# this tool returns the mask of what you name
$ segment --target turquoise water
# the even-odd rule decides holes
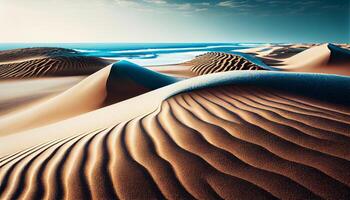
[[[198,55],[209,52],[222,52],[233,53],[237,50],[266,45],[266,43],[4,43],[0,45],[0,50],[5,50],[17,48],[38,47],[59,47],[73,49],[80,52],[82,55],[89,56],[94,56],[113,59],[130,61],[137,64],[145,66],[150,65],[160,65],[180,63],[192,59]]]

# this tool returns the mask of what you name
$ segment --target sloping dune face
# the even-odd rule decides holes
[[[322,44],[314,45],[316,44],[311,44],[307,45],[281,45],[262,47],[250,49],[241,50],[240,52],[246,53],[254,56],[259,58],[266,64],[274,68],[285,71],[302,72],[324,73],[333,74],[345,75],[349,76],[350,74],[349,70],[350,62],[350,50],[348,49],[348,45]]]
[[[127,61],[120,61],[113,64],[107,81],[106,87],[107,93],[107,97],[105,101],[105,105],[110,105],[148,92],[171,84],[183,79],[168,76],[148,69]]]
[[[287,65],[283,66],[288,70],[292,71],[311,72],[324,73],[345,75],[349,76],[350,74],[349,70],[350,62],[350,50],[341,47],[336,45],[330,44],[323,44],[325,45],[316,46],[302,52],[292,57],[285,60],[284,63]]]
[[[107,106],[139,95],[179,81],[180,79],[164,75],[142,67],[127,61],[119,61],[89,76],[71,88],[63,92],[58,95],[30,107],[10,114],[0,119],[0,137],[8,134],[30,129],[49,124],[66,119]]]
[[[330,61],[329,59],[329,64],[340,64],[340,65],[344,64],[348,66],[349,66],[350,62],[350,50],[344,46],[331,44],[328,44],[328,47],[331,52]]]
[[[210,52],[205,54],[198,56],[194,59],[185,63],[187,65],[191,65],[191,71],[198,75],[202,75],[207,74],[221,72],[237,70],[264,70],[263,68],[238,55],[231,54],[218,52]]]
[[[74,51],[74,50],[58,48],[27,48],[23,49],[19,49],[3,51],[0,51],[0,79],[21,78],[28,78],[48,76],[62,76],[85,75],[91,74],[101,69],[109,64],[107,61],[96,57],[88,57],[79,55],[79,52]]]
[[[297,54],[314,46],[313,44],[307,45],[300,44],[297,44],[293,45],[285,45],[269,47],[272,48],[268,50],[266,49],[267,54],[270,58],[274,58],[279,59],[288,58]],[[263,51],[261,52],[257,52],[257,55],[261,55],[259,53],[265,52]],[[249,52],[249,49],[248,50]]]
[[[227,85],[179,94],[164,101],[158,109],[148,114],[103,130],[56,140],[4,157],[0,159],[0,199],[90,199],[164,199],[268,199],[278,198],[287,199],[348,199],[350,195],[350,107],[327,103],[302,97],[289,93],[256,87]]]

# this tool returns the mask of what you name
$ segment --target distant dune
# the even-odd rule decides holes
[[[18,49],[14,50],[0,51],[0,78],[3,79],[24,78],[28,78],[50,76],[62,76],[85,75],[89,75],[101,69],[110,63],[108,61],[95,57],[87,57],[79,55],[79,52],[74,51],[74,50],[58,48],[28,48],[24,49]]]
[[[198,56],[194,59],[185,63],[186,64],[191,66],[191,71],[199,75],[229,71],[240,70],[264,70],[263,68],[240,56],[226,53],[213,52],[209,53],[208,53]]]
[[[350,199],[350,76],[346,76],[350,61],[350,52],[345,47],[331,44],[315,45],[304,45],[300,44],[254,48],[234,53],[207,53],[187,62],[169,66],[143,67],[124,60],[111,64],[101,59],[80,57],[77,52],[63,49],[47,48],[20,50],[0,54],[0,62],[20,63],[10,74],[25,71],[23,78],[37,78],[26,80],[15,80],[23,76],[2,77],[0,88],[14,88],[15,84],[28,85],[26,90],[14,90],[13,94],[0,96],[0,108],[11,110],[0,114],[0,199]],[[48,72],[36,71],[37,67],[27,60],[52,59],[64,55],[66,69],[76,70],[78,75],[83,72],[74,65],[71,58],[82,59],[92,75],[57,78],[62,75],[46,64],[39,65]],[[98,59],[91,63],[86,59]],[[38,76],[49,76],[43,80]],[[41,87],[38,83],[48,84]],[[101,69],[94,73],[92,69]]]
[[[246,53],[256,56],[261,59],[264,63],[268,65],[279,69],[287,71],[306,72],[325,73],[345,75],[350,75],[350,69],[349,71],[350,61],[350,54],[349,45],[320,44],[322,45],[299,45],[279,46],[267,47],[256,49],[252,49],[244,50],[240,51]]]
[[[231,53],[213,52],[206,53],[198,56],[194,59],[181,64],[158,67],[150,67],[150,69],[170,75],[174,75],[182,77],[190,77],[227,71],[244,70],[259,70],[303,72],[325,73],[345,75],[350,75],[350,51],[347,45],[321,44],[322,45],[306,45],[299,44],[301,45],[292,45],[270,46],[248,49],[240,50]]]
[[[198,56],[191,60],[183,63],[172,65],[159,66],[153,67],[148,67],[148,68],[158,72],[173,76],[185,78],[193,77],[195,76],[228,71],[248,70],[268,70],[271,68],[266,69],[264,64],[262,63],[264,66],[257,64],[246,58],[241,55],[219,52],[210,52]]]

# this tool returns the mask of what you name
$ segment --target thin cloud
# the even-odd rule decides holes
[[[139,2],[129,0],[115,0],[115,3],[120,6],[125,7],[133,7],[141,5],[138,3]]]
[[[256,5],[251,2],[246,1],[248,0],[242,1],[234,1],[230,0],[228,1],[222,1],[217,4],[217,6],[221,7],[232,8],[240,8],[244,7],[247,8],[251,7],[255,7]]]
[[[167,4],[167,1],[163,0],[142,0],[147,3],[160,4]]]
[[[217,5],[221,7],[227,7],[232,8],[236,7],[236,6],[233,1],[222,1],[217,4]]]
[[[195,11],[198,12],[207,11],[209,9],[207,8],[196,8]]]
[[[212,5],[208,2],[202,2],[200,3],[194,3],[195,5],[202,6],[208,6]]]
[[[172,4],[177,8],[175,9],[182,10],[188,10],[192,9],[192,5],[189,3],[185,3],[183,4]]]

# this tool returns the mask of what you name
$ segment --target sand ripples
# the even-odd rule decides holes
[[[96,57],[91,57],[81,56],[76,52],[72,50],[56,48],[32,48],[27,49],[23,49],[4,51],[0,52],[0,59],[2,63],[0,63],[0,79],[21,78],[28,78],[48,76],[62,76],[85,75],[89,75],[101,69],[110,63],[108,62]]]
[[[28,149],[0,159],[0,199],[58,199],[62,198],[75,199],[164,199],[269,199],[273,198],[294,199],[347,199],[350,195],[350,113],[333,105],[300,98],[296,99],[293,95],[264,89],[244,87],[225,86],[209,89],[205,89],[177,95],[163,102],[159,109],[149,114],[107,129],[57,140]]]
[[[11,63],[7,64],[0,64],[0,78],[6,79],[7,78],[29,78],[33,77],[54,76],[63,76],[84,75],[88,75],[100,70],[105,63],[100,60],[96,58],[82,57],[55,57],[53,58],[49,58],[37,59],[20,62]]]
[[[198,56],[194,59],[186,63],[187,65],[191,65],[191,71],[199,75],[221,72],[237,70],[264,70],[263,68],[238,55],[231,54],[218,52],[210,52],[205,54]]]

